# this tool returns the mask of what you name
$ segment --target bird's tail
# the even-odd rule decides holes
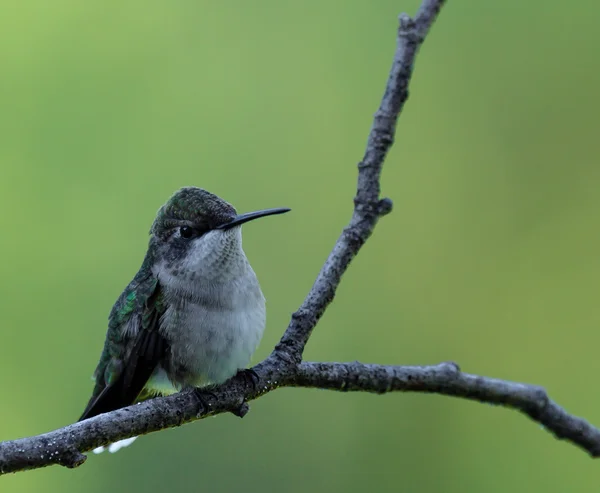
[[[111,453],[114,453],[123,448],[128,446],[139,437],[132,437],[126,439],[120,440],[116,442],[112,443],[105,447],[105,446],[98,447],[92,450],[95,454],[99,454],[107,450]]]

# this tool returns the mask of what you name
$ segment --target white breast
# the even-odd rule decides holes
[[[171,346],[171,356],[175,367],[181,366],[183,372],[187,374],[182,384],[190,384],[196,386],[222,382],[234,375],[240,369],[246,368],[263,335],[265,324],[265,301],[256,281],[252,286],[246,278],[243,282],[230,282],[222,286],[222,296],[229,298],[226,308],[213,303],[198,303],[193,300],[184,300],[170,306],[164,316],[163,330],[167,331]]]
[[[169,362],[155,372],[148,386],[162,393],[168,393],[189,385],[198,386],[221,383],[249,365],[251,358],[259,343],[265,329],[265,300],[259,286],[258,281],[241,248],[241,234],[238,228],[229,235],[218,232],[219,236],[213,239],[225,243],[215,250],[215,245],[199,244],[195,253],[189,256],[185,270],[179,266],[177,275],[165,264],[157,266],[156,273],[165,292],[168,308],[161,321],[161,331],[170,344]],[[171,384],[174,380],[176,384],[175,389]]]

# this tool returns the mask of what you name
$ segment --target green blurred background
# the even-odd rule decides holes
[[[305,295],[351,211],[358,162],[383,89],[394,49],[397,14],[417,11],[417,0],[301,2],[258,1],[86,2],[70,0],[8,2],[0,10],[0,303],[2,395],[0,440],[38,434],[73,422],[87,403],[111,305],[141,264],[155,210],[180,186],[196,184],[218,194],[242,211],[281,206],[292,207],[291,215],[245,226],[245,247],[268,300],[268,327],[255,361],[267,355]],[[453,359],[469,372],[544,385],[565,408],[600,425],[598,292],[600,273],[599,115],[598,2],[584,1],[570,12],[565,2],[470,1],[448,3],[421,51],[395,145],[384,168],[383,193],[394,200],[394,212],[379,223],[376,232],[346,274],[337,296],[306,347],[308,360],[355,360],[393,364],[428,364]],[[76,471],[56,467],[0,478],[1,492],[323,491],[522,492],[596,491],[600,467],[577,448],[555,440],[538,425],[511,411],[435,395],[352,395],[314,390],[282,389],[254,402],[250,414],[243,420],[227,415],[144,437],[117,455],[93,456]]]

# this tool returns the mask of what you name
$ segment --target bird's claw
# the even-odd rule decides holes
[[[241,377],[245,382],[247,384],[251,385],[253,390],[256,391],[259,381],[260,383],[260,378],[258,374],[254,370],[250,368],[251,369],[243,369],[238,371],[237,376]]]
[[[203,388],[193,387],[192,392],[198,403],[198,408],[197,415],[198,417],[205,413],[209,409],[210,405],[206,401],[206,396],[209,396],[215,399],[217,398],[216,394]]]

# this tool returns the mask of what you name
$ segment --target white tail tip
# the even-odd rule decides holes
[[[121,440],[120,440],[111,444],[106,447],[103,446],[93,449],[93,454],[99,454],[107,450],[111,453],[114,453],[118,451],[122,448],[127,447],[137,439],[137,437],[133,437]]]

